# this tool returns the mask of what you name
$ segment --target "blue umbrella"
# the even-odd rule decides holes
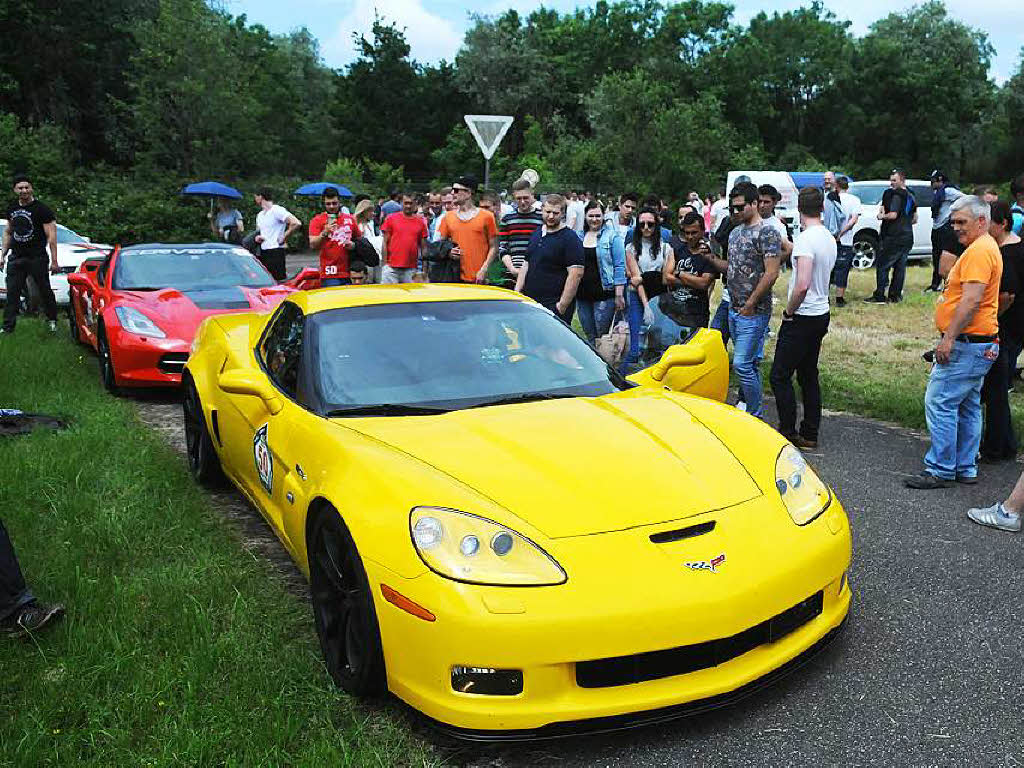
[[[235,199],[239,199],[243,196],[237,190],[227,185],[214,181],[204,181],[187,185],[182,190],[182,195],[190,195],[206,197],[222,197]]]
[[[352,197],[353,193],[346,186],[330,182],[317,182],[304,185],[295,190],[293,194],[307,196],[321,196],[327,187],[333,187],[337,189],[340,196],[348,197]]]

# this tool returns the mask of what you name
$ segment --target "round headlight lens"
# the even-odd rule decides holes
[[[432,517],[424,517],[417,520],[413,528],[413,536],[417,547],[424,550],[433,548],[440,544],[443,539],[443,526],[440,521]]]
[[[475,555],[479,551],[480,543],[478,537],[473,535],[467,535],[460,541],[460,552],[467,557]]]
[[[512,536],[506,532],[500,532],[493,537],[491,543],[492,550],[499,556],[505,556],[511,551],[514,541]]]

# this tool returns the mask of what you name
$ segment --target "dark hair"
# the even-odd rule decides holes
[[[404,190],[397,195],[401,198],[407,197],[411,199],[415,202],[418,202],[418,198],[417,194],[413,191],[409,190]]]
[[[605,209],[599,200],[593,198],[585,205],[584,212],[584,227],[585,231],[589,229],[586,219],[586,214],[593,209],[597,208],[604,214]],[[604,221],[602,220],[601,228],[603,229],[604,225]]]
[[[824,195],[823,190],[815,187],[805,187],[798,192],[798,212],[807,216],[816,217],[820,216],[823,211]]]
[[[845,190],[849,188],[849,179],[846,175],[842,175],[837,177],[836,182],[840,188]]]
[[[990,221],[1003,227],[1006,231],[1010,231],[1012,224],[1012,211],[1009,203],[1002,200],[996,200],[990,204]]]
[[[1022,174],[1017,176],[1011,181],[1010,190],[1012,196],[1017,197],[1024,193],[1024,174]]]
[[[728,199],[730,201],[737,197],[742,197],[747,204],[751,204],[756,202],[758,198],[758,188],[752,183],[748,181],[736,184],[730,192]]]
[[[274,198],[273,190],[270,187],[264,186],[258,189],[256,194],[264,199],[268,200],[273,202]]]
[[[639,202],[637,193],[633,192],[627,192],[620,195],[619,200],[620,204],[625,201],[630,200],[635,203]]]
[[[340,197],[339,191],[336,187],[328,186],[323,190],[322,197],[326,199],[327,198],[336,198]]]
[[[361,261],[354,261],[350,264],[349,269],[350,273],[355,272],[368,273],[367,265]]]
[[[389,197],[394,198],[400,195],[401,191],[396,187],[392,187],[389,192]]]
[[[640,233],[640,219],[645,213],[654,217],[654,224],[653,233],[651,237],[652,245],[652,255],[656,256],[660,252],[661,244],[661,224],[659,212],[650,207],[643,207],[637,215],[633,238],[634,250],[639,256],[641,248],[636,244],[642,241],[642,236]]]
[[[682,221],[681,228],[685,228],[697,222],[700,226],[703,232],[705,224],[703,217],[695,212],[693,212],[686,215]]]
[[[515,181],[512,186],[512,192],[518,192],[528,190],[532,192],[532,186],[527,179],[520,178]]]
[[[353,200],[353,206],[358,205],[358,203],[364,200],[371,200],[371,196],[364,194],[357,194]]]
[[[486,189],[480,192],[479,197],[482,200],[486,199],[491,201],[500,211],[501,199],[497,192],[489,189]]]
[[[642,203],[642,207],[655,209],[656,210],[660,209],[661,205],[661,199],[657,195],[649,194],[644,199]]]
[[[27,182],[31,185],[31,180],[27,174],[23,173],[16,173],[13,178],[12,187],[18,184],[23,182]]]
[[[778,191],[777,188],[769,184],[764,184],[757,188],[759,196],[764,195],[770,196],[777,204],[781,199],[781,195]]]

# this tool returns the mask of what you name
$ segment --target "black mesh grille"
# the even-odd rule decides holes
[[[181,373],[188,357],[188,353],[169,353],[162,356],[158,362],[157,366],[159,370],[165,373]]]
[[[819,615],[823,606],[823,592],[820,591],[791,608],[755,626],[729,637],[692,645],[619,657],[576,663],[577,684],[585,689],[617,686],[653,680],[688,673],[722,664],[762,645],[777,641]]]

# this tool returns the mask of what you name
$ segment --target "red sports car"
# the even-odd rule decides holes
[[[273,309],[284,297],[297,289],[291,285],[277,284],[261,263],[241,247],[217,243],[187,244],[156,244],[115,248],[103,258],[87,259],[68,279],[70,290],[70,329],[74,340],[92,346],[98,353],[102,382],[111,393],[122,387],[177,386],[198,325],[207,315]],[[288,282],[297,285],[307,277],[306,270]]]

